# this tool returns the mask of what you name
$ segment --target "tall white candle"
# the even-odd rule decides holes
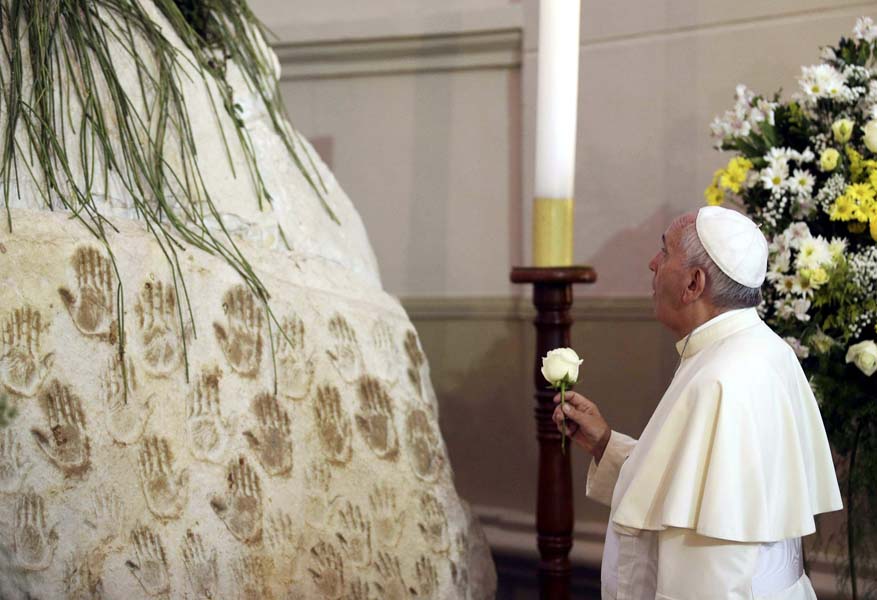
[[[570,266],[573,259],[573,202],[577,108],[580,7],[580,0],[541,0],[539,33],[535,193],[533,209],[533,264],[538,267]]]
[[[538,72],[535,196],[539,198],[569,199],[573,198],[577,109],[580,10],[580,0],[541,0],[540,5]]]

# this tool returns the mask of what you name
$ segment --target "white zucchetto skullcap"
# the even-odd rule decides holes
[[[695,225],[698,236],[707,253],[721,270],[733,280],[747,287],[758,288],[763,284],[766,275],[768,255],[768,245],[765,237],[754,222],[739,212],[717,206],[704,206],[698,212]]]

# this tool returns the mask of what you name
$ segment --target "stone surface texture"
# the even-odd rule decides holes
[[[296,139],[327,187],[327,200],[342,224],[333,222],[273,131],[264,107],[233,72],[229,74],[274,205],[259,207],[236,140],[229,143],[236,173],[230,169],[220,135],[220,121],[230,139],[231,121],[210,109],[203,82],[195,77],[184,85],[201,168],[209,192],[233,238],[269,291],[276,324],[233,269],[221,259],[190,247],[179,254],[189,304],[154,238],[135,217],[130,199],[112,186],[96,195],[117,230],[107,235],[114,256],[65,210],[48,211],[30,183],[13,189],[12,228],[0,231],[0,384],[19,414],[0,434],[0,592],[1,598],[352,598],[490,598],[495,591],[495,574],[484,536],[457,493],[437,419],[437,403],[418,337],[399,302],[382,290],[374,255],[354,206],[304,139]],[[124,52],[118,52],[120,78],[135,77]],[[125,354],[120,358],[117,323],[124,322]],[[185,56],[187,52],[166,26],[167,35]],[[124,298],[122,314],[116,299],[120,282]],[[162,22],[153,5],[144,2],[156,22]]]

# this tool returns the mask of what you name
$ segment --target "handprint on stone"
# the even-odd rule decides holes
[[[426,556],[421,556],[415,565],[416,577],[418,584],[418,597],[433,598],[438,589],[438,575],[434,564],[430,558]]]
[[[78,559],[72,557],[65,565],[64,580],[65,600],[102,600],[104,596],[103,586],[99,573],[95,573],[95,570],[90,563],[90,557],[87,555]]]
[[[443,456],[438,437],[434,430],[427,413],[419,409],[410,411],[406,419],[406,438],[409,457],[415,475],[425,481],[434,481],[439,474],[443,463]]]
[[[13,429],[8,428],[0,432],[0,493],[13,493],[19,490],[27,474],[33,465],[23,456],[21,446],[16,433]]]
[[[310,566],[308,570],[312,578],[315,587],[321,598],[330,599],[337,599],[344,593],[344,564],[342,556],[332,544],[322,541],[310,549]]]
[[[263,343],[263,308],[250,290],[242,285],[235,285],[224,294],[222,306],[227,319],[227,325],[214,322],[214,329],[217,340],[231,368],[243,377],[254,377],[259,373]]]
[[[188,529],[183,540],[182,549],[183,563],[189,583],[197,599],[202,600],[214,600],[220,598],[219,589],[219,582],[217,562],[217,554],[215,549],[206,550],[200,535]]]
[[[263,393],[256,396],[252,402],[251,409],[256,418],[258,425],[254,430],[245,431],[244,434],[251,448],[258,458],[266,473],[272,476],[289,475],[293,465],[293,445],[290,437],[291,433],[290,418],[287,412],[281,408],[276,397],[269,393]]]
[[[77,329],[84,335],[97,337],[115,344],[116,336],[115,307],[116,288],[112,262],[94,247],[77,247],[70,261],[75,272],[78,291],[75,294],[65,287],[60,287],[58,292]]]
[[[298,571],[300,559],[304,554],[302,546],[303,542],[303,536],[296,524],[288,514],[282,511],[278,511],[268,516],[264,531],[265,547],[269,551],[275,566],[275,571],[282,573],[289,579],[293,579]]]
[[[278,391],[285,397],[294,400],[302,399],[307,396],[311,388],[315,373],[315,364],[312,350],[307,342],[305,323],[298,315],[283,320],[280,330],[274,333],[274,342],[277,364]]]
[[[373,595],[373,590],[376,591],[368,581],[357,577],[352,580],[348,585],[348,589],[344,597],[347,600],[383,600],[377,596]]]
[[[314,406],[317,430],[328,461],[336,464],[343,465],[348,463],[352,456],[352,449],[350,437],[352,432],[351,420],[342,408],[340,394],[336,387],[329,385],[318,387],[316,402]]]
[[[306,491],[304,508],[305,522],[313,526],[318,526],[326,520],[329,507],[333,500],[330,498],[331,470],[325,462],[315,462],[310,465],[305,475]]]
[[[16,502],[12,546],[14,564],[21,569],[28,571],[41,571],[46,569],[51,565],[58,539],[55,529],[47,527],[45,504],[43,497],[37,494],[32,489],[19,495]]]
[[[398,542],[404,525],[405,511],[399,512],[395,490],[387,483],[374,485],[372,492],[369,495],[369,503],[375,538],[383,546],[387,548],[394,548]]]
[[[71,392],[69,388],[57,380],[53,380],[41,391],[40,402],[47,418],[47,429],[32,428],[31,432],[41,450],[55,466],[68,476],[79,475],[90,469],[90,444],[86,429],[85,417],[80,399]]]
[[[335,536],[343,554],[350,563],[361,566],[368,565],[371,559],[372,543],[372,530],[371,523],[364,515],[360,507],[347,501],[334,514]]]
[[[225,497],[215,496],[210,503],[214,511],[223,522],[235,538],[244,543],[254,542],[260,539],[262,531],[263,501],[260,481],[258,476],[242,455],[229,463],[227,475],[228,488]]]
[[[207,368],[196,376],[187,399],[187,419],[186,424],[190,445],[190,450],[196,459],[217,463],[221,463],[228,440],[229,425],[222,416],[220,410],[219,383],[222,375],[218,368]]]
[[[187,470],[177,471],[174,467],[172,453],[167,439],[154,436],[149,436],[143,440],[139,454],[138,465],[142,488],[147,506],[152,513],[160,519],[173,519],[179,517],[186,505],[188,498],[188,484],[189,478]]]
[[[121,534],[124,521],[124,503],[113,487],[95,489],[91,496],[91,505],[85,519],[85,523],[95,531],[97,539],[103,546],[110,543]]]
[[[148,596],[153,597],[163,596],[169,594],[171,590],[171,585],[166,554],[163,544],[159,536],[153,531],[145,527],[138,527],[131,533],[131,541],[134,552],[134,558],[127,560],[126,565]]]
[[[448,529],[446,512],[436,497],[430,493],[425,492],[420,495],[419,503],[420,509],[418,513],[419,520],[417,525],[424,539],[433,552],[444,553],[448,551]]]
[[[398,440],[394,423],[393,402],[383,385],[380,381],[372,377],[364,376],[358,381],[358,394],[360,402],[360,409],[355,416],[358,428],[370,449],[380,458],[384,459],[395,460],[398,454]]]
[[[238,600],[267,600],[272,597],[266,586],[264,570],[262,565],[257,558],[250,556],[245,556],[237,559],[232,566],[232,573],[237,593]]]
[[[416,590],[408,587],[403,577],[400,564],[398,557],[387,552],[378,552],[376,559],[373,564],[379,581],[375,584],[379,597],[386,600],[407,600],[412,596],[416,596]]]
[[[138,339],[143,349],[143,361],[145,370],[151,375],[159,377],[168,376],[182,364],[183,352],[183,341],[180,329],[180,316],[177,309],[176,291],[173,286],[167,285],[160,281],[147,281],[142,288],[135,309]]]
[[[124,374],[122,370],[122,358],[115,352],[100,378],[100,388],[106,410],[106,428],[111,437],[118,443],[128,445],[136,443],[143,435],[148,420],[154,407],[154,394],[147,394],[139,387],[133,362],[128,358]]]
[[[373,351],[371,355],[374,359],[373,364],[377,369],[378,377],[392,384],[398,380],[398,360],[399,350],[395,342],[393,328],[384,320],[379,318],[374,323],[371,330],[371,343]]]
[[[409,365],[407,370],[409,381],[419,397],[423,398],[423,390],[422,369],[425,363],[425,358],[420,346],[417,335],[414,331],[410,330],[406,333],[404,345]]]
[[[331,348],[326,350],[330,361],[343,379],[348,382],[355,382],[362,373],[363,365],[363,359],[354,329],[344,317],[336,313],[329,322],[329,332],[331,339]]]
[[[43,324],[40,312],[28,306],[14,309],[4,322],[0,334],[0,381],[9,392],[26,397],[33,397],[47,376],[54,362],[54,353],[42,354],[41,337],[47,327]]]

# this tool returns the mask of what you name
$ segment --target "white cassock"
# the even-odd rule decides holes
[[[673,379],[638,441],[613,431],[599,466],[592,462],[588,475],[587,496],[612,507],[602,562],[602,598],[618,600],[725,600],[748,599],[793,600],[816,598],[802,567],[800,537],[815,532],[815,514],[843,508],[827,439],[817,404],[793,350],[762,322],[754,308],[728,311],[702,325],[676,345],[682,360]]]

